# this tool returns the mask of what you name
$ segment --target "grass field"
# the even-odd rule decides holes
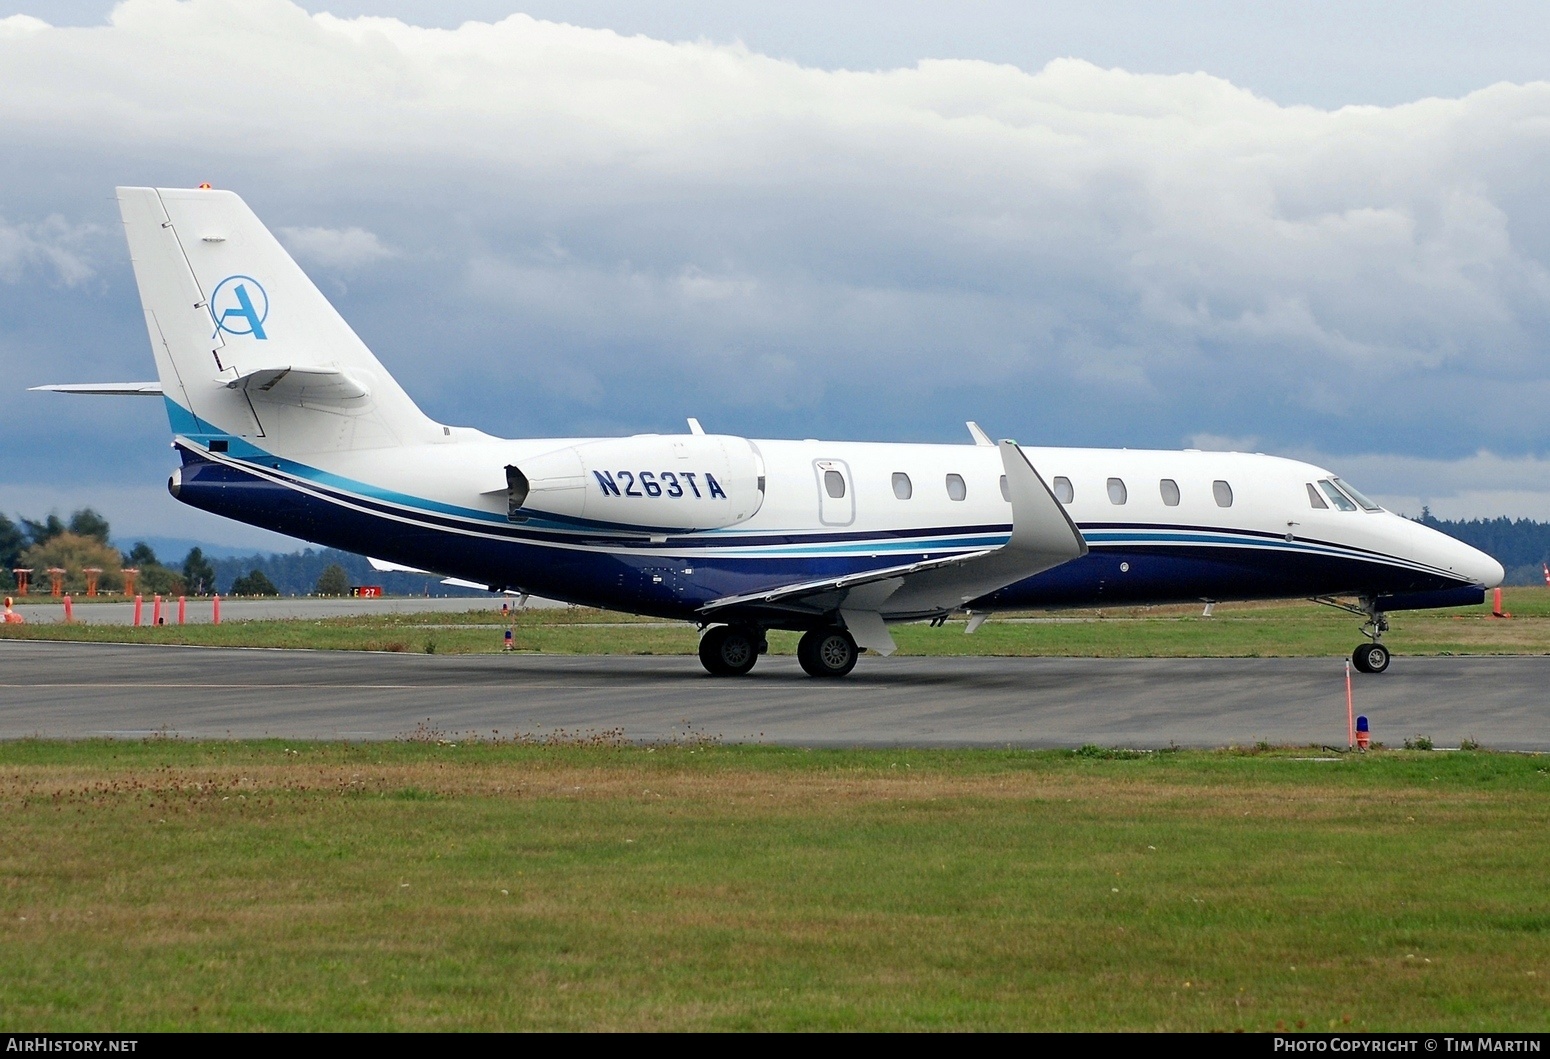
[[[1342,656],[1360,641],[1356,617],[1308,602],[1219,604],[1212,618],[1203,618],[1199,606],[1066,611],[994,618],[970,637],[958,621],[937,630],[921,624],[892,627],[902,655],[963,655],[1129,657],[1186,657]],[[497,607],[487,604],[463,613],[388,614],[315,620],[229,621],[221,625],[138,627],[89,624],[0,625],[0,637],[235,646],[460,653],[501,651],[504,622]],[[1398,654],[1550,654],[1550,590],[1528,586],[1504,591],[1509,620],[1492,619],[1490,606],[1394,613],[1386,643]],[[660,623],[602,611],[575,608],[521,611],[511,623],[519,650],[587,654],[693,654],[699,632],[687,623]],[[771,651],[795,654],[796,633],[771,632]]]
[[[1550,777],[1543,756],[1396,751],[1338,757],[1283,751],[1118,755],[1088,752],[819,751],[713,746],[296,745],[155,742],[0,745],[0,1027],[7,1029],[792,1029],[796,1028],[1550,1030]]]

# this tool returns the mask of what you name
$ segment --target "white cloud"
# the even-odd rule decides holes
[[[22,14],[0,17],[0,39],[19,38],[42,32],[52,28],[45,20],[33,16]]]
[[[555,431],[606,416],[635,428],[723,410],[724,429],[882,437],[955,431],[962,412],[1032,441],[1145,445],[1196,435],[1251,440],[1266,451],[1414,450],[1444,463],[1464,452],[1550,452],[1550,207],[1540,185],[1550,159],[1550,83],[1498,84],[1460,98],[1334,110],[1281,106],[1208,74],[1139,75],[1067,58],[1033,72],[979,61],[934,61],[874,72],[811,69],[732,45],[674,43],[515,17],[429,30],[388,19],[311,16],[283,0],[126,0],[105,27],[64,30],[0,20],[0,148],[17,161],[2,204],[9,217],[77,216],[113,182],[215,182],[239,189],[309,266],[374,269],[352,282],[340,308],[406,380],[493,430],[511,426],[511,408]],[[79,284],[93,268],[78,242],[21,225],[0,229],[0,276]],[[1550,493],[1534,466],[1504,460],[1500,492]]]
[[[314,263],[327,267],[347,269],[361,266],[397,256],[397,252],[383,245],[375,234],[358,227],[339,229],[320,227],[281,227],[278,234],[292,254],[303,262]]]
[[[57,215],[40,223],[13,225],[0,218],[0,280],[11,283],[19,283],[25,270],[34,269],[50,274],[54,280],[72,288],[90,278],[95,271],[83,255],[81,248],[84,242],[101,232],[93,225],[70,225]]]

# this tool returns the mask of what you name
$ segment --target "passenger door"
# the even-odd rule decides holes
[[[847,463],[837,460],[814,460],[814,466],[819,498],[819,511],[820,521],[823,525],[840,526],[852,524],[855,517],[855,502],[853,484]]]

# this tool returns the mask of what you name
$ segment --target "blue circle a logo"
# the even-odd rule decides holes
[[[266,291],[254,278],[243,275],[234,275],[222,280],[217,286],[210,299],[210,310],[218,331],[224,331],[233,335],[250,335],[259,340],[268,339],[263,327],[269,310],[269,302]]]

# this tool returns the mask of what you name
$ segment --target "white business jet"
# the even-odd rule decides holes
[[[422,412],[237,194],[205,189],[119,188],[118,195],[159,378],[157,382],[39,387],[64,392],[163,396],[181,461],[168,488],[183,503],[284,534],[489,587],[699,624],[701,661],[712,675],[746,675],[766,648],[766,629],[801,630],[800,665],[813,677],[844,677],[865,648],[887,656],[894,648],[888,624],[970,614],[970,632],[992,612],[1010,609],[1306,597],[1342,607],[1363,617],[1366,640],[1352,654],[1358,670],[1381,673],[1390,661],[1381,639],[1388,611],[1478,603],[1504,577],[1501,564],[1475,549],[1381,508],[1322,467],[1259,454],[1024,447],[969,426],[972,444],[947,445],[761,440],[706,432],[691,418],[686,434],[508,440],[435,422]]]

